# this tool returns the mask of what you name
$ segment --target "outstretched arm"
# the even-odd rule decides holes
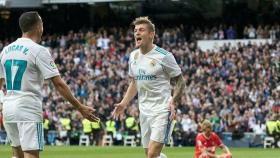
[[[127,90],[124,97],[121,102],[123,104],[127,106],[132,99],[134,98],[137,93],[137,89],[135,80],[133,79],[131,79],[131,81]]]
[[[67,85],[62,79],[60,76],[54,76],[56,77],[52,77],[51,80],[56,88],[60,94],[74,106],[83,116],[84,117],[91,121],[98,122],[99,120],[100,119],[93,114],[93,113],[95,110],[91,107],[86,106],[82,104],[75,98],[71,92],[71,91]]]
[[[135,80],[133,79],[132,79],[126,92],[125,95],[120,103],[116,104],[115,107],[114,111],[112,113],[113,118],[115,119],[122,118],[124,113],[125,108],[126,108],[130,101],[134,98],[137,93],[137,89]]]

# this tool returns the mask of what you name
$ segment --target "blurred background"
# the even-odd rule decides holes
[[[200,125],[204,119],[209,119],[213,125],[213,130],[219,134],[226,145],[234,147],[280,147],[280,63],[280,0],[134,0],[0,0],[0,49],[22,35],[18,26],[18,18],[23,12],[34,10],[38,11],[44,21],[44,34],[41,44],[49,48],[62,76],[81,102],[97,109],[97,113],[101,120],[100,124],[88,122],[66,102],[60,97],[52,84],[46,81],[42,90],[43,98],[45,143],[51,145],[76,145],[81,144],[101,146],[108,145],[119,145],[140,146],[140,140],[137,98],[133,100],[126,111],[126,117],[122,120],[116,121],[110,117],[115,104],[121,100],[128,86],[128,61],[130,52],[134,49],[133,29],[130,23],[138,16],[149,16],[156,26],[156,33],[155,44],[173,53],[182,70],[187,86],[178,106],[177,112],[176,125],[173,132],[171,146],[194,146],[196,133],[201,132]],[[5,144],[7,141],[2,121],[2,117],[0,113],[0,143]]]

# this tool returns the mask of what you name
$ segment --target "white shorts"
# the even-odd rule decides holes
[[[7,133],[7,135],[11,142],[11,146],[16,147],[21,147],[23,151],[37,150],[41,150],[42,151],[44,147],[44,139],[43,132],[42,123],[30,122],[20,122],[10,123],[6,122],[5,124],[4,122],[5,129]]]
[[[169,144],[171,135],[173,130],[174,124],[172,124],[172,120],[169,119],[170,113],[171,112],[166,112],[168,113],[163,113],[156,116],[147,116],[140,113],[140,120],[141,132],[142,142],[143,148],[148,148],[148,143],[149,145],[150,140],[164,144]]]

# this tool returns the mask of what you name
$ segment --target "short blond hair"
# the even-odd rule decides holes
[[[204,131],[208,128],[211,128],[212,130],[212,125],[210,121],[209,120],[205,120],[202,122],[202,126],[201,124],[202,131]]]
[[[148,29],[152,32],[155,32],[155,26],[149,18],[150,17],[147,16],[143,17],[139,17],[135,19],[132,23],[134,26],[141,24],[147,24],[148,25]]]

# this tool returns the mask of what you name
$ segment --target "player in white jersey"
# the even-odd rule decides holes
[[[92,107],[89,107],[82,104],[73,96],[68,86],[61,78],[58,70],[52,58],[48,49],[38,44],[40,42],[43,31],[43,23],[40,16],[37,12],[26,12],[21,15],[19,19],[19,23],[22,33],[22,38],[19,38],[14,42],[5,47],[2,51],[0,58],[1,62],[0,67],[0,86],[1,88],[5,81],[7,91],[3,101],[3,107],[4,125],[11,142],[12,149],[16,157],[21,158],[39,158],[39,151],[43,149],[44,142],[43,141],[42,114],[42,99],[41,90],[44,79],[50,79],[56,88],[63,97],[70,102],[73,106],[79,110],[84,117],[92,121],[98,121],[98,118],[93,114],[94,110]]]
[[[113,117],[116,119],[123,117],[124,111],[129,103],[138,92],[138,97],[140,113],[140,121],[142,140],[142,142],[147,158],[159,158],[163,157],[161,153],[164,144],[168,143],[172,131],[171,122],[175,117],[176,113],[176,103],[180,98],[185,87],[185,83],[180,68],[176,62],[174,56],[169,52],[153,44],[153,40],[155,35],[155,28],[153,23],[146,17],[140,17],[135,19],[133,23],[135,27],[134,30],[134,35],[137,49],[130,54],[129,67],[129,75],[132,79],[125,95],[121,102],[117,104],[113,112]],[[172,79],[175,83],[173,95],[171,95],[172,87],[170,83]]]

